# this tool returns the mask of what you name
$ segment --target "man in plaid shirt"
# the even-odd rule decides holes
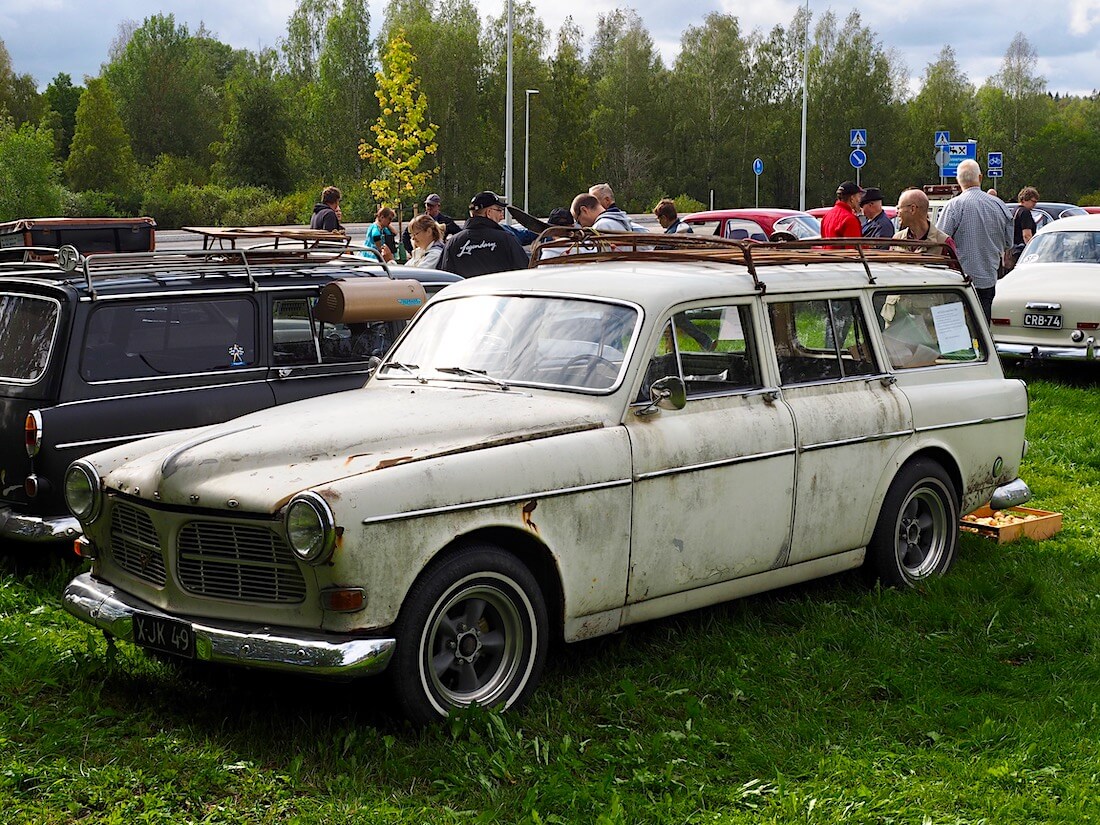
[[[966,159],[959,164],[956,175],[963,191],[945,205],[936,227],[955,240],[962,270],[972,279],[987,321],[990,320],[998,270],[1004,251],[1012,246],[1013,224],[1003,202],[981,190],[982,173],[976,160]]]

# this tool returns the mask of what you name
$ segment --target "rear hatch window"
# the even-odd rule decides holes
[[[55,299],[21,294],[0,293],[0,381],[11,383],[30,384],[39,380],[45,372],[56,335],[60,305]]]

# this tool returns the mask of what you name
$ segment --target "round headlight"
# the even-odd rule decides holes
[[[64,479],[64,495],[66,503],[72,513],[81,521],[91,522],[98,516],[102,499],[99,478],[93,467],[81,461],[73,463],[66,472]]]
[[[285,523],[288,542],[295,555],[304,562],[312,564],[322,564],[330,558],[335,545],[336,532],[334,516],[326,501],[314,492],[305,492],[297,495],[291,500],[286,510]]]

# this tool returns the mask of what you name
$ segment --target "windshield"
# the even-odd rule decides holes
[[[1100,263],[1100,231],[1053,231],[1036,235],[1025,248],[1019,262],[1020,264],[1062,262],[1090,263],[1095,264]]]
[[[428,306],[376,373],[379,379],[404,379],[461,381],[505,388],[512,385],[531,385],[602,391],[616,387],[637,331],[639,315],[633,307],[581,299],[535,296],[493,296],[457,298]]]
[[[815,239],[821,237],[820,224],[816,218],[806,215],[797,215],[778,219],[773,226],[773,232],[780,231],[790,232],[799,240]]]
[[[0,294],[0,380],[22,383],[32,383],[40,378],[45,369],[53,345],[58,319],[59,304],[55,300],[24,295]]]

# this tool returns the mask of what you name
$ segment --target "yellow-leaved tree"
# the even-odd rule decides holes
[[[416,59],[403,31],[399,29],[386,47],[376,79],[378,85],[375,93],[380,105],[380,115],[371,129],[375,136],[373,144],[362,139],[359,146],[359,156],[373,165],[375,177],[365,184],[379,204],[395,206],[398,217],[398,236],[401,232],[401,203],[415,200],[418,191],[439,169],[427,163],[437,150],[435,138],[438,127],[427,120],[427,98],[420,88],[420,80],[413,70]]]

